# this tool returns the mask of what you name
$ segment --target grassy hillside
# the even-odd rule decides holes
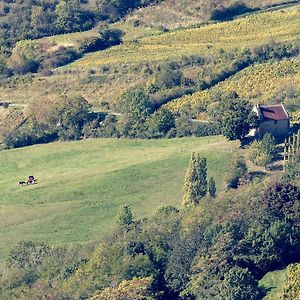
[[[181,0],[177,1],[169,0],[164,0],[155,5],[137,10],[130,14],[126,19],[127,22],[132,22],[139,19],[141,22],[150,26],[163,26],[170,29],[177,28],[181,26],[185,27],[202,23],[210,20],[211,13],[215,6],[219,3],[223,6],[227,7],[234,2],[230,1],[222,1],[188,0]],[[262,8],[271,7],[283,3],[283,0],[246,0],[242,2],[250,8]],[[291,2],[293,1],[285,1],[285,3]]]
[[[267,291],[267,295],[262,299],[265,300],[269,300],[280,299],[280,294],[284,285],[285,281],[285,278],[287,269],[282,269],[284,270],[275,271],[267,273],[260,281],[260,285],[266,289]]]
[[[136,28],[126,22],[113,25],[118,28],[124,29],[127,33],[124,44],[102,51],[89,54],[67,66],[56,70],[54,75],[49,77],[33,76],[14,78],[0,84],[0,99],[20,103],[25,103],[49,95],[64,92],[81,94],[97,107],[103,102],[113,103],[122,92],[137,85],[144,86],[153,81],[153,77],[157,69],[162,64],[169,61],[181,63],[181,62],[194,57],[210,59],[210,57],[218,57],[222,52],[240,51],[248,47],[252,48],[271,41],[297,43],[300,32],[300,17],[299,4],[293,7],[271,12],[255,14],[227,22],[206,25],[199,28],[180,30],[159,34],[159,30],[142,26]],[[86,33],[66,35],[49,38],[58,44],[71,44],[75,46],[87,35],[94,35],[94,31]],[[199,75],[208,65],[198,65],[182,67],[182,71],[191,79],[195,77],[199,79]],[[251,69],[245,73],[241,73],[239,81],[247,82],[249,86],[252,79],[247,77],[251,73]],[[268,79],[268,68],[259,78],[260,82]],[[217,63],[225,70],[228,61],[221,61]],[[288,73],[281,76],[288,79]]]
[[[201,55],[207,55],[221,50],[230,50],[237,47],[241,49],[248,47],[253,47],[269,41],[271,37],[277,41],[287,41],[292,42],[297,40],[300,33],[300,11],[294,9],[290,11],[282,11],[253,15],[232,21],[209,25],[194,29],[180,30],[155,36],[145,38],[136,43],[126,44],[112,48],[108,50],[87,55],[83,58],[70,65],[69,68],[88,68],[100,66],[105,64],[111,65],[125,63],[131,64],[133,63],[152,62],[170,60],[179,60],[182,56]]]
[[[167,140],[123,140],[103,139],[64,143],[56,143],[0,152],[0,188],[1,192],[0,205],[0,255],[2,260],[6,255],[8,251],[17,241],[25,239],[42,241],[52,244],[79,242],[98,240],[110,231],[113,226],[115,215],[120,206],[124,204],[131,204],[139,217],[147,216],[163,205],[180,205],[181,201],[184,174],[192,150],[198,151],[208,158],[209,174],[215,177],[220,188],[222,177],[233,154],[238,149],[236,143],[230,143],[219,137],[208,138],[190,138]],[[31,173],[39,179],[38,185],[22,187],[18,186],[17,181],[26,179]]]

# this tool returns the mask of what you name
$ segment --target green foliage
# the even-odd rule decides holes
[[[241,157],[235,157],[230,165],[230,166],[225,178],[226,184],[228,188],[232,188],[236,189],[240,184],[242,180],[246,179],[247,173],[248,173],[248,169],[245,160]]]
[[[234,300],[242,300],[247,299],[252,300],[261,299],[262,293],[258,286],[258,283],[253,276],[249,270],[235,266],[228,271],[224,275],[224,280],[222,284],[219,296],[223,299]]]
[[[158,110],[151,115],[149,122],[149,132],[150,136],[156,137],[160,137],[166,135],[171,129],[175,127],[175,118],[172,112],[165,108],[161,108],[163,109]]]
[[[148,94],[142,89],[134,89],[136,90],[131,90],[125,93],[120,97],[117,105],[119,110],[123,115],[119,124],[120,130],[124,136],[135,137],[140,137],[146,133],[146,126],[145,122],[147,118],[152,113],[153,107]]]
[[[263,140],[257,141],[256,140],[250,145],[249,152],[249,158],[255,165],[267,167],[266,166],[273,161],[277,154],[277,150],[276,143],[274,138],[271,134],[267,133],[262,139]]]
[[[118,17],[121,15],[125,14],[128,10],[136,7],[140,2],[139,0],[105,0],[104,3],[104,9],[114,18]]]
[[[284,168],[284,172],[282,174],[282,180],[285,182],[290,183],[295,181],[299,178],[300,174],[300,164],[299,159],[297,156],[294,161],[291,161],[285,164]]]
[[[38,68],[38,55],[34,45],[31,41],[21,41],[16,45],[12,52],[12,54],[8,60],[7,61],[6,66],[10,69],[16,74],[24,74],[30,72],[36,72]]]
[[[185,177],[184,190],[183,205],[187,206],[191,205],[195,205],[199,204],[200,200],[206,196],[207,192],[207,175],[206,158],[202,158],[200,154],[193,152],[190,159],[189,164]]]
[[[128,226],[134,223],[135,222],[133,213],[130,207],[126,205],[120,209],[120,210],[118,214],[117,221],[117,223],[121,226]]]
[[[268,213],[265,217],[270,219],[275,218],[281,219],[292,220],[297,219],[300,213],[300,206],[299,202],[300,198],[300,191],[298,187],[289,183],[276,183],[267,187],[265,191],[262,198],[262,203],[268,207]]]
[[[10,267],[16,267],[23,268],[25,269],[34,267],[39,264],[40,264],[44,257],[49,254],[50,250],[49,246],[31,241],[21,241],[12,249],[9,256],[8,263]]]
[[[280,299],[280,293],[282,289],[284,283],[285,277],[286,269],[282,269],[280,270],[272,271],[267,273],[259,282],[260,286],[266,291],[266,295],[264,298],[264,300]]]
[[[56,23],[56,25],[59,31],[63,32],[65,31],[70,32],[74,30],[80,23],[80,2],[76,0],[72,0],[70,1],[60,1],[56,7],[55,11],[57,16]]]
[[[158,71],[154,79],[154,85],[161,89],[166,88],[171,88],[176,86],[180,86],[183,82],[183,75],[181,71],[177,69],[171,68],[173,67],[169,65],[162,67],[162,70]]]
[[[25,293],[37,298],[41,297],[43,293],[57,298],[120,299],[131,297],[138,299],[155,299],[162,296],[169,300],[178,297],[185,299],[262,299],[263,291],[257,281],[274,268],[282,267],[299,258],[299,188],[286,184],[274,184],[261,192],[261,183],[254,183],[249,186],[243,186],[238,190],[220,194],[216,201],[203,201],[192,210],[179,211],[173,207],[168,206],[160,209],[151,217],[136,222],[125,230],[117,226],[114,233],[95,249],[89,259],[82,253],[68,251],[63,248],[52,248],[36,262],[25,269],[16,265],[8,271],[8,265],[1,279],[1,297],[11,298],[11,294],[17,297]],[[291,268],[284,291],[288,300],[298,295],[297,269]],[[27,257],[28,249],[23,247],[19,257]],[[32,254],[36,253],[36,247],[32,247]]]
[[[239,99],[237,95],[233,94],[230,99],[225,101],[221,101],[217,108],[211,112],[214,116],[220,127],[223,135],[229,140],[234,140],[238,139],[240,140],[248,134],[250,129],[256,125],[256,120],[254,114],[252,110],[253,107],[251,103],[245,100]]]
[[[217,193],[216,187],[216,183],[213,177],[210,177],[208,184],[208,188],[209,196],[213,198],[217,197],[216,196],[216,191]]]
[[[141,118],[141,121],[146,119],[147,115],[148,117],[152,110],[152,107],[149,95],[145,93],[146,92],[142,89],[134,89],[136,90],[131,90],[123,94],[120,98],[118,103],[118,107],[121,113],[122,113],[129,117],[136,118]]]

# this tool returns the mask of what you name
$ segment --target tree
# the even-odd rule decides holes
[[[55,12],[57,16],[56,21],[56,25],[59,32],[63,33],[75,31],[82,31],[90,29],[94,23],[94,16],[90,13],[86,12],[81,9],[79,0],[63,0],[58,3],[55,9]]]
[[[271,134],[267,133],[267,135],[266,133],[261,141],[254,141],[251,145],[249,149],[249,153],[250,153],[249,157],[252,162],[257,165],[266,167],[276,156],[277,151],[276,150],[276,143],[274,138]]]
[[[206,196],[207,192],[207,175],[206,158],[201,158],[199,153],[192,152],[191,157],[187,171],[185,176],[184,191],[183,205],[197,205],[202,198]]]
[[[173,69],[172,67],[167,65],[168,66],[163,67],[155,76],[154,85],[162,89],[166,88],[167,89],[177,86],[181,85],[184,78],[183,73],[179,70]]]
[[[25,41],[21,41],[16,44],[9,59],[7,61],[6,66],[16,74],[24,74],[28,72],[36,72],[38,68],[39,59],[36,47],[32,41],[26,40]]]
[[[151,113],[153,109],[151,101],[149,95],[141,88],[137,89],[131,90],[122,94],[118,101],[117,105],[118,109],[123,115],[119,123],[121,127],[120,130],[126,136],[135,137],[139,137],[145,133],[146,129],[146,125],[145,123],[147,118]]]
[[[266,216],[270,222],[270,218],[284,219],[289,220],[295,222],[300,222],[300,190],[297,186],[287,183],[274,183],[269,186],[265,189],[263,194],[260,200],[261,204],[267,206],[268,216]]]
[[[254,278],[249,270],[235,266],[224,274],[224,278],[223,283],[220,290],[220,295],[219,295],[221,299],[232,300],[242,300],[246,299],[253,300],[260,299],[261,293],[262,292],[258,285],[258,281]]]
[[[108,287],[104,289],[98,294],[94,295],[90,300],[124,300],[128,299],[137,300],[150,300],[154,299],[152,296],[151,287],[153,280],[151,277],[135,277],[130,280],[124,280],[116,287]]]
[[[71,32],[76,27],[80,20],[80,4],[78,0],[73,0],[69,1],[60,1],[55,10],[56,14],[57,14],[56,25],[60,32]]]
[[[171,129],[175,127],[175,118],[172,112],[165,108],[162,108],[154,113],[151,117],[149,121],[149,131],[150,135],[156,137],[160,137],[164,135]]]
[[[208,185],[208,189],[210,197],[215,198],[216,196],[216,183],[213,177],[210,177]]]
[[[289,300],[300,299],[300,265],[299,263],[297,264],[293,264],[289,265],[287,269],[285,281],[284,286],[282,290],[283,299]]]
[[[252,110],[253,106],[251,103],[245,100],[241,99],[236,95],[230,99],[222,100],[216,109],[216,112],[212,112],[221,129],[222,134],[229,140],[234,140],[238,139],[240,140],[248,134],[250,129],[256,126],[258,121],[257,117]]]
[[[118,101],[117,105],[120,112],[130,117],[136,118],[136,119],[140,118],[144,120],[152,111],[152,107],[149,95],[143,90],[143,89],[139,88],[138,89],[134,89],[126,92],[122,94]]]
[[[140,1],[138,0],[104,0],[104,10],[110,14],[112,18],[116,18],[124,14],[130,9],[134,8],[135,7],[139,4]]]
[[[132,211],[129,205],[124,205],[121,209],[118,214],[117,221],[117,223],[121,226],[128,226],[134,223],[134,216]]]

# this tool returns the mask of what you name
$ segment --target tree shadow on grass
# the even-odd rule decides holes
[[[264,179],[267,174],[266,172],[262,171],[252,171],[250,172],[249,173],[249,174],[252,180],[257,179]]]

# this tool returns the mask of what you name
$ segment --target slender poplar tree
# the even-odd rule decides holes
[[[202,198],[206,196],[207,192],[207,173],[206,158],[201,158],[199,153],[193,152],[190,159],[188,168],[185,177],[184,190],[183,205],[187,206],[190,205],[197,205]]]
[[[210,177],[208,185],[208,189],[210,197],[215,198],[216,196],[216,183],[213,177]]]

